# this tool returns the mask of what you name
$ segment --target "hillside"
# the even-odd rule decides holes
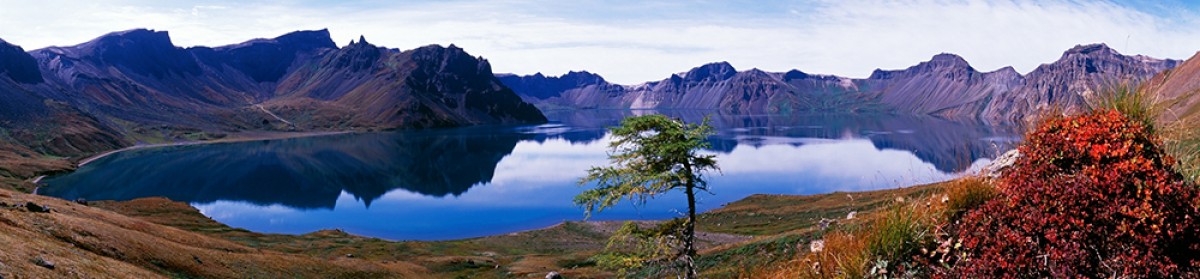
[[[1200,91],[1200,52],[1173,69],[1159,74],[1143,86],[1151,93],[1152,99],[1164,105],[1166,110],[1159,116],[1163,122],[1168,122],[1180,120],[1188,122],[1193,122],[1199,120],[1200,114]]]

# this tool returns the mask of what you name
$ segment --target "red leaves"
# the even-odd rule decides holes
[[[1106,111],[1075,117],[1050,119],[1029,135],[1015,166],[1001,177],[998,186],[1001,196],[965,216],[957,232],[968,252],[949,272],[956,277],[1108,277],[1112,276],[1149,277],[1176,277],[1180,272],[1189,271],[1200,258],[1200,225],[1194,219],[1198,212],[1196,187],[1185,183],[1170,167],[1174,162],[1161,151],[1152,135],[1142,126],[1114,111]]]

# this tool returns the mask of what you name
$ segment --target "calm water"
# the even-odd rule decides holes
[[[120,153],[96,161],[71,174],[49,178],[39,193],[68,199],[123,200],[157,195],[188,202],[219,222],[259,232],[299,234],[336,227],[352,233],[395,240],[429,240],[466,238],[546,227],[567,220],[581,220],[584,211],[570,202],[582,189],[574,184],[589,166],[605,164],[607,137],[604,127],[617,124],[620,119],[640,111],[550,112],[551,124],[535,126],[476,127],[453,129],[374,133],[147,149]],[[978,169],[1017,140],[1012,134],[996,128],[930,118],[854,115],[745,116],[721,115],[712,117],[719,134],[710,139],[722,171],[709,176],[712,194],[700,194],[698,207],[705,211],[756,193],[783,194],[807,194],[892,188],[943,180]],[[642,206],[625,204],[593,216],[595,220],[671,218],[686,210],[682,194],[671,193]],[[693,111],[677,111],[664,113],[690,121],[700,121],[705,113]]]

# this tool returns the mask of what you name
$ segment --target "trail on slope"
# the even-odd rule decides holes
[[[280,117],[268,110],[260,104],[256,104],[255,106],[267,114],[273,117],[278,120],[283,122],[289,125],[290,126],[295,127],[295,125],[291,122],[285,119]]]

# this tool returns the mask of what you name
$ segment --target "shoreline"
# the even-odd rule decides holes
[[[118,153],[142,149],[164,147],[202,145],[211,144],[244,142],[253,141],[286,139],[312,137],[327,136],[354,133],[359,131],[337,131],[333,132],[293,132],[271,133],[256,135],[249,133],[220,139],[199,141],[190,141],[166,143],[135,145],[108,151],[84,158],[75,163],[76,168],[80,168],[95,161]],[[40,176],[31,182],[35,184],[46,176]]]

